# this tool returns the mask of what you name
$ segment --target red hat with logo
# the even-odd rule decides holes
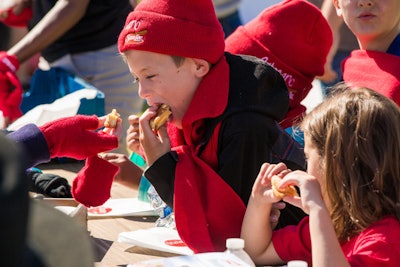
[[[289,89],[294,89],[301,94],[304,98],[312,86],[312,82],[315,77],[323,74],[327,55],[331,47],[333,40],[331,28],[319,9],[314,5],[304,0],[286,0],[265,9],[255,18],[244,26],[240,26],[237,30],[226,39],[226,51],[236,54],[246,54],[258,57],[264,60],[277,69],[283,76]]]
[[[128,16],[124,27],[120,34],[118,42],[120,53],[129,50],[140,50],[153,52],[170,55],[204,59],[211,63],[216,63],[224,54],[224,34],[221,26],[216,16],[212,0],[142,0]]]

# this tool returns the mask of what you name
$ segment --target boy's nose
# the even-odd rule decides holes
[[[371,7],[373,4],[373,0],[359,0],[358,3],[359,6],[362,7]]]
[[[149,94],[149,90],[148,90],[143,86],[139,83],[138,90],[138,94],[140,98],[145,99],[147,95],[148,96]]]

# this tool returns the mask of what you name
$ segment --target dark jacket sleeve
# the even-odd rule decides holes
[[[273,120],[269,120],[257,118],[260,115],[254,114],[242,114],[234,116],[224,121],[223,125],[224,135],[220,135],[219,162],[219,174],[236,192],[241,198],[246,205],[250,196],[254,182],[263,163],[267,162],[272,163],[285,162],[289,168],[296,169],[304,169],[295,163],[303,163],[304,157],[302,150],[291,149],[290,154],[302,154],[297,157],[293,157],[298,161],[292,161],[291,157],[285,160],[282,154],[276,150],[276,146],[283,150],[288,150],[289,146],[286,143],[278,142],[284,136],[279,127]],[[294,225],[307,215],[300,209],[286,202],[286,208],[281,211],[279,222],[275,229],[283,227],[287,225]],[[242,127],[233,127],[236,125],[242,125]]]
[[[223,122],[219,139],[218,158],[219,163],[218,172],[223,179],[233,188],[247,206],[248,200],[255,180],[262,164],[269,161],[271,153],[271,148],[277,137],[277,132],[274,121],[266,118],[259,114],[251,112],[243,112],[230,117]]]
[[[173,207],[173,203],[174,185],[176,164],[178,157],[176,152],[172,151],[162,156],[157,160],[150,166],[145,170],[144,175],[150,182],[155,188],[157,192],[161,198],[168,206]]]
[[[36,166],[36,165],[50,161],[50,154],[47,143],[42,133],[36,125],[32,124],[28,124],[14,132],[9,133],[6,137],[20,144],[23,149],[25,154],[26,154],[26,158],[28,162],[28,167]]]

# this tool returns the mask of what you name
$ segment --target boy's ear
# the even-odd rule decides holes
[[[198,77],[203,77],[209,72],[210,68],[210,63],[207,61],[203,59],[201,59],[193,58],[192,60],[194,61],[195,67],[195,72]]]
[[[335,7],[337,16],[342,17],[342,10],[338,0],[333,0],[333,4]]]

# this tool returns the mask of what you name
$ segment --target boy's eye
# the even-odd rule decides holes
[[[143,77],[146,79],[151,79],[155,77],[157,75],[148,75]],[[139,82],[139,78],[134,76],[134,80],[133,83],[135,83]]]

